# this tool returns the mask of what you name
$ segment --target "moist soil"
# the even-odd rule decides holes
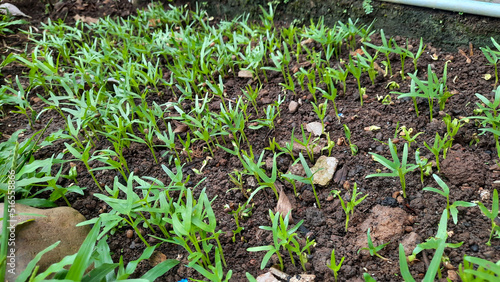
[[[316,187],[322,208],[317,209],[310,185],[303,185],[298,190],[299,196],[294,198],[292,186],[284,182],[285,191],[293,206],[294,221],[305,220],[299,234],[302,239],[307,235],[316,242],[306,265],[306,273],[316,275],[316,281],[333,281],[333,273],[326,267],[333,247],[338,260],[345,255],[345,261],[339,273],[340,281],[361,281],[365,271],[380,281],[401,281],[398,259],[398,244],[404,240],[414,245],[436,234],[441,213],[447,204],[445,198],[432,192],[423,192],[422,188],[427,186],[438,187],[432,177],[426,176],[422,185],[418,169],[407,175],[406,200],[401,197],[399,180],[395,178],[364,178],[384,168],[372,159],[371,153],[377,153],[391,159],[388,147],[380,142],[396,137],[398,152],[402,152],[404,141],[395,132],[398,125],[413,128],[414,132],[423,132],[410,147],[409,159],[413,164],[415,150],[419,148],[422,155],[434,161],[434,157],[424,146],[424,141],[433,144],[436,132],[443,136],[447,131],[442,119],[447,113],[453,118],[471,117],[478,101],[474,94],[480,93],[491,98],[494,87],[494,69],[487,62],[479,49],[475,46],[463,53],[443,51],[427,41],[427,49],[418,62],[418,73],[427,73],[428,64],[440,77],[448,60],[448,88],[454,95],[447,101],[443,111],[435,110],[435,119],[429,120],[429,104],[424,100],[417,100],[420,117],[416,115],[411,99],[397,99],[397,95],[392,95],[392,104],[384,105],[377,99],[391,93],[387,86],[392,81],[400,85],[399,92],[409,92],[410,79],[399,76],[401,66],[399,57],[391,57],[394,77],[378,75],[373,85],[366,73],[361,77],[361,85],[367,89],[362,108],[355,78],[349,75],[345,94],[340,86],[336,103],[341,117],[339,123],[330,104],[325,130],[336,144],[331,153],[339,162],[335,179],[325,187]],[[275,208],[277,203],[270,190],[258,193],[254,198],[252,216],[239,222],[244,229],[232,242],[232,230],[237,229],[233,217],[224,206],[236,207],[247,200],[242,192],[230,189],[234,187],[228,176],[234,169],[243,170],[238,159],[222,150],[217,150],[200,175],[193,173],[209,155],[200,144],[191,163],[185,158],[184,172],[192,176],[189,185],[193,186],[202,180],[200,187],[205,187],[210,199],[217,197],[213,205],[219,228],[226,233],[221,239],[225,257],[233,275],[232,281],[245,281],[245,271],[257,276],[267,271],[259,268],[264,252],[248,252],[246,248],[273,243],[271,233],[258,228],[270,225],[268,211]],[[481,200],[490,208],[494,181],[500,180],[500,170],[495,164],[498,160],[493,137],[488,134],[477,136],[480,132],[472,119],[460,129],[445,160],[441,159],[441,171],[434,170],[450,187],[450,201],[469,201]],[[490,247],[486,245],[490,233],[491,223],[477,207],[458,210],[458,225],[448,221],[449,243],[465,242],[457,249],[446,248],[445,253],[455,270],[466,254],[497,262],[500,258],[500,240],[494,239]],[[296,95],[288,92],[274,129],[248,130],[247,135],[255,154],[259,155],[269,144],[269,139],[276,138],[277,142],[290,142],[292,129],[299,138],[300,126],[312,122],[319,121],[311,106],[312,94],[299,89]],[[60,10],[67,8],[65,20],[71,23],[74,15],[97,17],[108,15],[125,17],[134,14],[135,8],[126,1],[111,1],[106,6],[94,1],[64,1]],[[164,182],[168,179],[160,164],[169,166],[167,160],[160,157],[164,151],[156,151],[159,164],[155,163],[146,145],[134,143],[123,152],[130,169],[135,175],[154,177]],[[79,186],[87,188],[84,196],[68,194],[71,206],[90,219],[111,208],[92,195],[100,192],[82,163],[77,162]],[[45,112],[33,129],[28,127],[28,123],[24,116],[10,112],[11,108],[4,108],[5,115],[0,121],[1,142],[5,140],[18,129],[26,129],[25,137],[41,129],[52,119],[48,132],[53,132],[65,124],[54,111]],[[125,262],[137,259],[146,247],[136,234],[130,238],[126,235],[129,228],[124,227],[109,235],[108,242],[115,262],[122,256]],[[187,267],[187,252],[174,245],[165,243],[156,249],[167,257],[179,259],[182,263],[163,276],[159,281],[176,281],[187,278],[203,279],[196,271]],[[345,216],[338,199],[331,195],[331,190],[340,190],[343,197],[348,199],[355,182],[362,195],[368,194],[367,198],[358,206],[349,222],[349,230],[345,231]],[[280,73],[269,72],[258,98],[259,110],[276,100],[283,92],[279,83],[284,82]],[[257,81],[236,77],[226,77],[223,82],[229,99],[235,100],[247,84],[256,85]],[[55,13],[43,14],[45,7],[33,0],[27,10],[19,3],[19,8],[33,17],[30,26],[38,27]],[[432,250],[419,255],[409,267],[414,278],[422,279],[434,254]],[[13,35],[5,36],[1,54],[23,50],[27,37],[18,31]],[[366,231],[370,227],[375,244],[390,242],[380,253],[386,260],[358,251],[366,242]],[[53,146],[45,147],[36,153],[35,159],[47,158],[64,150],[63,142],[55,142]],[[5,79],[25,75],[26,68],[13,64],[1,69]],[[160,89],[165,94],[147,96],[148,104],[154,101],[159,104],[172,100],[173,96],[169,89]],[[353,157],[348,145],[341,139],[345,137],[342,123],[351,129],[351,140],[360,151]],[[299,264],[293,266],[288,255],[284,254],[285,272],[291,275],[304,273]],[[281,154],[277,160],[279,172],[286,173],[292,163],[290,155]],[[96,176],[105,185],[111,186],[117,174],[113,171],[104,171]],[[290,70],[301,66],[307,69],[315,66],[302,59],[291,63]],[[133,276],[138,277],[152,267],[147,261],[143,261]],[[29,97],[35,110],[40,111],[45,106],[38,97]],[[292,114],[288,108],[290,101],[297,101],[301,105]],[[149,243],[160,243],[146,230],[142,230]],[[405,73],[415,71],[412,62],[407,59]],[[211,103],[211,110],[218,111],[219,102],[215,97]],[[380,35],[376,34],[372,38],[372,44],[381,45]],[[101,140],[96,149],[106,148],[112,144]],[[245,178],[244,189],[253,189],[251,180]],[[395,36],[399,46],[404,45],[406,38]],[[370,131],[364,129],[372,125],[379,126],[380,130]],[[409,38],[409,44],[417,48],[419,41]],[[59,185],[69,185],[71,180],[61,179]],[[349,52],[343,49],[341,55],[346,61]],[[308,47],[320,49],[320,45],[313,42]],[[493,79],[485,80],[484,74],[493,74]],[[264,160],[273,154],[266,151]],[[267,268],[277,261],[273,258]],[[444,268],[443,277],[448,276]]]

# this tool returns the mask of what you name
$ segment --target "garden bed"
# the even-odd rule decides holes
[[[245,281],[247,272],[256,277],[280,262],[275,255],[260,269],[265,252],[249,252],[248,248],[273,244],[272,232],[258,228],[271,225],[269,210],[274,212],[278,202],[273,189],[282,188],[292,207],[293,225],[304,220],[297,233],[302,248],[307,239],[316,241],[309,253],[304,249],[304,271],[297,255],[293,265],[287,250],[281,249],[285,272],[291,275],[303,273],[316,275],[316,281],[332,281],[335,275],[327,266],[333,248],[338,261],[346,257],[338,274],[341,281],[361,280],[366,272],[379,281],[401,281],[399,249],[402,241],[409,255],[412,247],[438,234],[438,224],[446,207],[446,198],[423,188],[439,186],[432,174],[438,175],[449,187],[450,203],[480,201],[491,210],[495,181],[500,180],[497,150],[492,133],[480,130],[491,126],[472,116],[486,116],[477,92],[492,101],[495,97],[495,70],[478,46],[471,45],[460,52],[444,52],[429,42],[399,36],[383,37],[366,24],[353,21],[327,27],[321,21],[292,28],[283,23],[273,23],[272,11],[265,7],[261,20],[245,22],[245,17],[229,21],[214,19],[204,13],[156,6],[131,17],[128,23],[104,19],[73,29],[73,23],[50,25],[46,30],[54,39],[31,35],[38,43],[29,45],[27,62],[21,52],[2,68],[2,96],[12,98],[3,103],[4,116],[0,121],[1,142],[5,142],[20,129],[27,129],[18,137],[21,142],[43,129],[43,137],[55,137],[38,146],[33,155],[35,160],[57,159],[64,160],[57,188],[79,185],[81,193],[68,193],[54,201],[57,206],[70,204],[89,220],[113,213],[112,200],[98,194],[126,199],[126,178],[136,188],[154,180],[165,184],[150,189],[150,203],[169,211],[155,212],[169,221],[156,223],[146,208],[134,207],[132,218],[139,223],[133,228],[124,221],[108,232],[107,242],[115,262],[122,256],[125,263],[135,260],[142,254],[147,244],[155,245],[160,257],[179,260],[180,264],[161,277],[160,281],[178,281],[184,278],[204,279],[194,267],[187,267],[189,253],[181,246],[160,241],[166,231],[173,239],[181,233],[172,227],[172,216],[180,211],[171,203],[166,205],[159,199],[167,196],[183,205],[192,190],[195,200],[206,193],[214,213],[222,251],[234,281]],[[443,276],[452,279],[465,254],[495,262],[500,260],[500,241],[494,238],[488,246],[492,223],[477,206],[458,209],[458,223],[447,220],[447,243],[463,243],[459,248],[444,248],[444,255],[450,262],[441,264]],[[305,184],[295,190],[286,175],[299,155],[285,150],[286,143],[299,143],[309,139],[310,150],[302,149],[302,159],[312,168],[321,155],[335,157],[339,163],[333,178],[326,186]],[[403,192],[399,177],[366,177],[373,174],[391,172],[373,157],[378,154],[392,160],[388,142],[396,145],[399,161],[408,150],[408,163],[414,164],[416,150],[432,164],[422,181],[419,167],[406,174],[406,188]],[[429,74],[437,76],[434,99],[402,97],[402,93],[411,93],[411,82],[427,81]],[[434,249],[418,254],[409,267],[412,277],[421,281],[433,264]],[[346,228],[346,216],[339,197],[349,202],[355,186],[363,199],[354,209]],[[358,249],[366,247],[368,227],[376,245],[390,243],[378,252],[385,260]],[[41,188],[35,184],[25,187],[29,192],[18,198],[48,199],[55,196],[51,189],[36,195]],[[53,160],[50,172],[40,169],[17,177],[21,179],[57,175],[61,165]],[[435,155],[425,145],[433,146],[437,135],[451,142]],[[132,276],[139,277],[153,267],[153,262],[144,260]],[[320,135],[316,136],[304,129],[311,122],[321,122]],[[86,147],[95,159],[86,165],[78,156]],[[216,239],[206,257],[215,264]],[[423,93],[426,84],[416,84],[413,93]],[[290,51],[289,63],[280,63],[288,57],[276,58]],[[330,29],[334,37],[331,42],[324,42]],[[17,90],[20,86],[26,90],[23,100]],[[170,179],[169,172],[180,175],[181,179]],[[399,53],[405,54],[404,72]],[[416,56],[421,51],[415,66],[410,55]],[[39,200],[38,205],[49,206],[48,201]],[[95,38],[103,39],[96,46],[92,47]],[[26,115],[10,111],[26,109]],[[145,225],[139,211],[152,226]],[[88,17],[105,16],[96,12]],[[346,134],[346,126],[350,131],[350,141]],[[206,235],[195,233],[198,240]],[[236,212],[241,205],[246,212]],[[360,70],[359,80],[353,75]]]

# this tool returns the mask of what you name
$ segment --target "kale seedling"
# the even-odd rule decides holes
[[[371,256],[373,256],[375,255],[380,258],[384,260],[388,260],[389,259],[385,258],[379,254],[378,255],[378,251],[382,250],[385,246],[389,244],[390,242],[385,243],[376,247],[373,244],[370,234],[370,228],[368,228],[367,233],[368,247],[363,248],[359,249],[357,253],[359,254],[361,250],[368,250]]]
[[[432,187],[426,187],[422,189],[425,191],[429,191],[437,193],[445,197],[447,201],[446,210],[448,210],[448,220],[451,214],[454,224],[457,224],[458,220],[457,218],[458,214],[458,210],[457,207],[471,207],[476,206],[476,204],[468,202],[460,201],[456,201],[451,205],[450,206],[449,193],[449,188],[447,184],[443,182],[441,178],[435,174],[433,174],[433,177],[441,188],[443,190],[442,191]]]
[[[495,223],[495,219],[498,217],[499,213],[499,202],[498,193],[497,189],[494,189],[492,201],[492,210],[490,211],[485,207],[483,203],[479,202],[478,203],[479,207],[484,215],[490,219],[491,220],[492,228],[489,239],[486,245],[491,246],[491,240],[494,233],[500,231],[500,226]]]
[[[345,258],[346,257],[342,257],[338,265],[336,264],[335,249],[332,249],[330,262],[329,266],[327,263],[327,267],[331,269],[334,273],[335,281],[337,281],[338,277],[338,273],[340,269]]]
[[[359,194],[357,192],[357,183],[354,183],[354,185],[352,195],[349,202],[345,202],[340,195],[340,191],[336,190],[333,190],[332,192],[334,196],[338,196],[341,202],[342,207],[346,215],[346,220],[345,229],[346,233],[348,229],[348,224],[350,217],[354,212],[354,208],[362,202],[368,195],[368,194],[357,200],[355,199],[357,198]]]
[[[371,174],[365,177],[367,178],[376,177],[395,177],[399,176],[403,192],[403,195],[406,199],[406,184],[405,177],[406,173],[410,172],[417,168],[419,165],[411,164],[407,164],[408,152],[408,144],[404,144],[403,152],[402,156],[402,160],[400,161],[397,155],[397,152],[393,144],[391,139],[389,139],[388,143],[391,155],[393,159],[392,163],[384,157],[380,155],[370,152],[374,160],[380,163],[393,172],[389,173],[383,173]]]

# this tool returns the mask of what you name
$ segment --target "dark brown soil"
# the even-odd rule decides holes
[[[490,95],[493,89],[492,80],[487,81],[481,77],[486,73],[494,74],[493,67],[489,66],[481,52],[474,46],[474,50],[465,50],[472,62],[467,63],[465,57],[458,53],[441,52],[428,43],[427,49],[418,62],[419,73],[426,73],[428,63],[440,77],[446,60],[450,60],[448,67],[448,88],[456,94],[449,99],[443,112],[435,113],[435,120],[429,121],[429,106],[423,99],[418,102],[420,117],[416,116],[411,100],[392,98],[394,105],[384,105],[377,101],[377,95],[385,96],[391,91],[385,88],[391,80],[402,86],[398,91],[408,93],[410,79],[404,80],[397,74],[401,67],[398,56],[392,58],[394,76],[390,78],[379,75],[373,86],[367,75],[363,75],[361,84],[366,88],[366,97],[361,108],[356,82],[352,75],[348,77],[346,94],[341,91],[336,103],[342,116],[341,123],[337,122],[331,103],[326,130],[334,141],[345,136],[342,124],[346,124],[352,132],[352,142],[358,146],[359,154],[352,156],[348,146],[343,144],[333,147],[332,155],[339,160],[339,170],[345,171],[345,177],[327,187],[317,187],[322,209],[316,209],[311,187],[304,184],[297,199],[293,197],[291,186],[286,183],[286,191],[294,206],[293,215],[296,220],[304,219],[305,231],[299,235],[304,238],[307,230],[311,231],[317,243],[307,266],[307,273],[316,274],[316,281],[333,281],[333,274],[325,265],[333,247],[338,258],[346,257],[339,275],[341,281],[361,280],[364,272],[368,272],[379,281],[400,281],[397,249],[400,242],[412,234],[421,241],[435,235],[442,210],[447,204],[442,196],[421,190],[426,186],[438,187],[432,177],[426,177],[424,184],[420,184],[420,172],[416,170],[407,175],[407,199],[398,203],[395,193],[402,189],[396,178],[364,178],[384,167],[372,160],[370,151],[390,158],[388,147],[375,140],[386,141],[394,136],[397,124],[423,133],[411,147],[409,159],[413,163],[415,148],[420,148],[421,154],[433,160],[433,155],[424,147],[423,142],[433,143],[436,132],[443,136],[447,129],[442,120],[445,113],[457,118],[472,116],[477,100],[475,93]],[[233,281],[245,281],[245,271],[256,276],[264,272],[259,266],[265,252],[251,253],[245,250],[250,247],[272,243],[271,233],[261,231],[258,226],[269,225],[268,210],[276,207],[276,201],[269,190],[256,195],[251,217],[241,222],[244,229],[236,242],[232,242],[232,232],[236,227],[233,216],[225,211],[225,204],[242,204],[246,199],[241,192],[226,192],[233,187],[227,174],[242,167],[238,159],[219,149],[199,176],[193,172],[208,155],[200,150],[192,162],[183,167],[194,185],[206,177],[201,186],[206,188],[210,199],[217,197],[213,204],[219,227],[226,235],[221,238],[229,269],[233,270]],[[479,142],[475,144],[474,133],[480,133],[473,120],[460,129],[446,160],[441,160],[441,177],[450,187],[450,200],[472,201],[481,200],[481,191],[493,191],[492,183],[500,178],[500,173],[492,167],[498,160],[492,135],[479,136]],[[458,225],[449,222],[448,231],[453,232],[448,241],[452,243],[465,242],[460,248],[444,250],[454,267],[458,267],[465,254],[488,259],[495,262],[500,260],[500,240],[493,240],[491,247],[486,246],[491,225],[488,219],[476,208],[460,209]],[[247,135],[257,156],[267,147],[269,138],[289,142],[293,127],[297,135],[301,125],[318,120],[310,103],[308,91],[299,91],[296,97],[290,92],[281,107],[281,115],[277,120],[276,130],[248,130]],[[359,246],[357,242],[360,237],[366,238],[366,226],[374,227],[378,223],[365,221],[378,205],[389,205],[405,218],[400,220],[399,232],[381,252],[387,261],[358,252]],[[77,1],[65,1],[59,12],[66,8],[68,22],[75,14],[95,17],[108,16],[128,16],[135,12],[127,0],[120,0],[102,6],[95,1],[84,1],[88,5],[79,7]],[[107,205],[92,196],[99,191],[82,163],[77,163],[79,185],[87,188],[84,196],[68,195],[72,206],[89,219],[98,216]],[[164,182],[167,178],[160,165],[155,164],[146,145],[134,144],[124,154],[131,171],[140,176],[151,176]],[[145,247],[136,235],[130,239],[126,237],[126,227],[109,236],[108,242],[115,261],[122,255],[125,262],[137,259]],[[328,196],[333,189],[341,190],[344,198],[355,182],[359,192],[370,194],[357,208],[349,223],[349,232],[344,231],[345,217],[339,201]],[[181,257],[182,263],[159,280],[164,281],[177,281],[183,278],[202,278],[193,269],[187,268],[187,252],[173,245],[164,243],[158,250],[170,258]],[[280,84],[283,80],[280,73],[270,73],[259,98],[260,109],[275,100],[282,92]],[[8,113],[0,122],[1,142],[16,130],[28,127],[24,116]],[[223,82],[229,98],[234,100],[249,81],[243,78],[229,77]],[[47,15],[34,14],[36,8],[40,13],[45,9],[38,0],[18,7],[33,17],[31,25],[36,26],[48,19]],[[54,130],[63,125],[57,113],[49,112],[41,116],[40,123],[25,134],[41,129],[50,119],[55,118],[50,129]],[[425,260],[420,254],[410,268],[414,278],[423,278],[426,270]],[[4,39],[9,47],[22,49],[27,40],[24,35],[18,33]],[[36,153],[36,158],[48,157],[65,149],[63,143],[57,143]],[[5,79],[24,74],[26,69],[16,65],[10,65],[2,70]],[[288,155],[279,155],[277,168],[285,174],[292,162]],[[103,184],[112,185],[116,173],[105,171],[96,176]],[[166,96],[149,95],[148,102],[165,103],[173,97],[169,90],[165,89]],[[300,264],[293,266],[285,253],[285,273],[298,274],[302,272]],[[287,109],[290,100],[303,101],[297,112],[291,114]],[[137,277],[152,267],[146,261],[138,266]],[[43,102],[31,97],[35,110],[43,108]],[[366,131],[365,127],[373,125],[380,126],[379,131]],[[408,60],[404,71],[413,72],[413,64]],[[144,230],[145,238],[152,243],[158,242]],[[96,149],[107,148],[110,143],[100,142]],[[376,34],[371,41],[380,46],[380,37]],[[12,51],[4,46],[0,50],[2,56]],[[397,146],[400,153],[405,142],[401,140]],[[61,16],[54,11],[48,16],[56,18]],[[432,259],[433,251],[427,251],[428,261]],[[410,39],[410,44],[418,47],[418,41]],[[60,185],[70,184],[70,180],[61,180]],[[347,59],[348,52],[343,49],[342,58]],[[407,39],[397,37],[399,45]],[[491,200],[485,200],[486,206],[491,206]],[[167,164],[166,160],[159,158],[161,164]],[[265,158],[273,155],[267,151]],[[437,61],[430,57],[437,54]],[[219,102],[214,100],[213,109]],[[298,63],[293,61],[291,69]]]

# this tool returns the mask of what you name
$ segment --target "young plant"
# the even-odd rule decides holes
[[[419,47],[416,53],[415,54],[411,52],[411,51],[407,49],[405,50],[409,58],[410,57],[412,59],[415,71],[416,72],[418,71],[417,66],[417,62],[420,57],[423,53],[426,48],[427,45],[424,45],[423,43],[423,39],[421,38],[420,40]],[[407,41],[406,47],[408,48],[408,43]]]
[[[399,176],[403,192],[403,195],[406,199],[406,184],[405,175],[418,167],[418,165],[412,164],[407,164],[408,152],[408,144],[404,144],[402,156],[402,160],[400,161],[397,155],[397,152],[393,144],[391,139],[389,139],[388,143],[391,155],[393,159],[392,163],[384,157],[380,155],[370,152],[374,160],[380,163],[387,168],[393,172],[389,173],[383,173],[371,174],[365,177],[367,178],[376,177],[397,177]]]
[[[411,147],[412,142],[416,142],[416,138],[421,134],[423,134],[423,132],[419,132],[412,136],[411,136],[413,132],[413,128],[407,129],[406,126],[402,126],[401,128],[402,132],[400,135],[402,138],[408,142],[408,146]]]
[[[349,56],[349,62],[347,66],[347,70],[355,77],[357,82],[360,99],[361,106],[363,106],[363,96],[364,92],[361,87],[360,80],[363,68],[361,64],[359,58],[355,64],[352,58],[352,56]]]
[[[327,263],[327,267],[331,269],[334,273],[335,281],[339,280],[338,279],[338,273],[340,269],[345,258],[346,257],[342,257],[338,265],[337,263],[336,265],[335,249],[332,249],[330,262],[329,266]]]
[[[416,163],[418,166],[420,170],[421,174],[421,182],[423,186],[424,181],[423,179],[424,175],[427,176],[429,176],[432,171],[432,163],[427,161],[429,160],[428,159],[420,156],[420,152],[418,148],[415,152],[415,157]]]
[[[500,57],[500,45],[496,42],[494,38],[493,37],[491,38],[492,42],[497,49],[496,51],[493,50],[488,46],[484,48],[482,47],[480,48],[487,60],[488,60],[489,64],[494,66],[495,76],[495,83],[494,87],[497,87],[498,81],[498,61]]]
[[[463,265],[461,263],[458,268],[458,274],[462,281],[497,281],[500,276],[500,266],[498,262],[496,264],[487,260],[475,257],[468,256],[464,256]],[[478,264],[477,268],[473,265]]]
[[[476,206],[476,204],[468,202],[460,201],[456,201],[451,205],[450,206],[449,193],[449,189],[448,185],[441,180],[441,178],[435,174],[433,174],[433,177],[441,188],[443,190],[439,190],[435,188],[431,187],[426,187],[422,189],[425,191],[429,191],[437,193],[445,197],[446,197],[447,202],[446,209],[448,212],[448,220],[450,216],[450,213],[452,217],[454,224],[457,224],[458,220],[458,211],[457,207],[471,207]]]
[[[255,110],[257,115],[259,115],[257,104],[257,102],[256,100],[261,89],[262,89],[262,85],[254,89],[253,89],[251,85],[247,85],[246,89],[242,91],[245,96],[251,103]]]
[[[326,114],[328,106],[328,100],[325,99],[324,103],[323,104],[319,104],[319,106],[316,106],[316,104],[312,102],[311,103],[313,107],[313,110],[317,115],[320,120],[322,128],[322,134],[324,133],[325,127],[324,121]]]
[[[499,200],[498,193],[497,189],[494,189],[493,193],[492,202],[492,207],[491,211],[486,208],[483,203],[479,202],[478,203],[479,207],[484,215],[490,219],[492,224],[490,236],[488,241],[485,245],[491,246],[491,241],[492,237],[496,232],[500,232],[500,226],[496,224],[495,219],[498,217],[499,213]]]
[[[381,250],[387,245],[391,242],[389,242],[385,243],[376,247],[373,244],[370,234],[370,228],[368,228],[367,233],[367,237],[368,247],[362,248],[358,250],[358,254],[359,254],[361,250],[368,250],[371,256],[373,256],[375,255],[380,258],[384,260],[389,260],[386,258],[377,253]]]
[[[436,166],[438,170],[439,171],[440,171],[439,160],[439,155],[441,151],[446,149],[446,142],[448,138],[448,137],[447,133],[442,139],[436,131],[436,135],[435,137],[433,146],[431,148],[424,140],[424,145],[428,150],[434,154],[436,161]]]
[[[320,88],[317,89],[324,95],[322,97],[327,99],[331,101],[333,104],[335,114],[340,123],[340,117],[338,113],[337,107],[335,101],[336,96],[337,98],[337,89],[333,86],[330,88],[331,94]],[[333,85],[333,81],[331,84]],[[326,101],[325,102],[326,104]]]
[[[352,195],[349,202],[345,202],[340,195],[340,191],[336,190],[332,191],[335,196],[338,196],[341,202],[342,207],[346,215],[346,219],[345,230],[347,233],[348,229],[348,224],[350,217],[354,212],[354,208],[362,202],[368,195],[368,194],[357,200],[356,199],[360,193],[357,193],[357,183],[354,183],[354,185]]]
[[[285,269],[284,268],[283,259],[280,253],[281,248],[288,250],[291,260],[294,265],[294,261],[292,252],[292,248],[299,245],[296,238],[298,234],[294,232],[303,224],[303,219],[292,228],[289,229],[289,214],[287,214],[284,219],[278,212],[275,214],[269,209],[269,215],[271,219],[272,226],[261,226],[258,228],[265,230],[272,231],[273,239],[273,245],[269,245],[256,247],[251,247],[246,250],[250,252],[267,251],[261,263],[261,269],[264,269],[272,255],[276,254],[279,260],[281,270]]]
[[[445,209],[441,217],[436,237],[431,239],[432,241],[427,240],[427,242],[418,245],[413,252],[409,259],[410,263],[414,258],[415,250],[419,249],[417,253],[423,250],[423,248],[419,248],[419,246],[423,247],[422,244],[427,244],[426,249],[435,249],[434,257],[431,261],[424,278],[422,281],[429,282],[434,281],[436,274],[440,271],[440,267],[445,247],[457,247],[461,245],[461,243],[457,244],[451,244],[446,242],[448,236],[447,231],[447,210]],[[409,268],[408,269],[407,259],[405,255],[404,247],[400,242],[399,247],[399,262],[401,275],[404,281],[409,282],[415,282],[415,279],[411,275]]]
[[[345,123],[343,126],[347,141],[348,141],[349,145],[352,155],[353,156],[355,156],[358,152],[358,147],[354,144],[351,141],[351,132],[347,125]]]
[[[500,86],[495,91],[495,95],[492,103],[489,99],[482,95],[477,93],[475,94],[478,99],[481,100],[481,103],[475,103],[478,107],[478,111],[484,114],[486,116],[473,116],[468,118],[473,119],[477,119],[481,120],[482,126],[491,125],[491,128],[481,128],[482,134],[486,132],[491,132],[494,137],[497,150],[497,154],[500,159],[500,143],[499,141],[500,131],[498,127],[500,116],[498,110],[500,103]]]
[[[315,143],[316,139],[311,142],[312,134],[313,133],[309,133],[309,135],[306,134],[304,130],[303,125],[301,125],[302,140],[297,138],[294,136],[291,137],[295,140],[293,141],[296,142],[304,147],[311,162],[314,162],[314,148],[318,145]]]
[[[313,179],[314,174],[310,169],[308,165],[301,152],[299,154],[299,159],[303,167],[306,174],[306,177],[299,176],[292,174],[288,173],[281,176],[290,179],[299,181],[305,184],[310,184],[312,187],[319,210],[321,207],[316,191]],[[293,164],[297,163],[298,159],[297,161]]]

